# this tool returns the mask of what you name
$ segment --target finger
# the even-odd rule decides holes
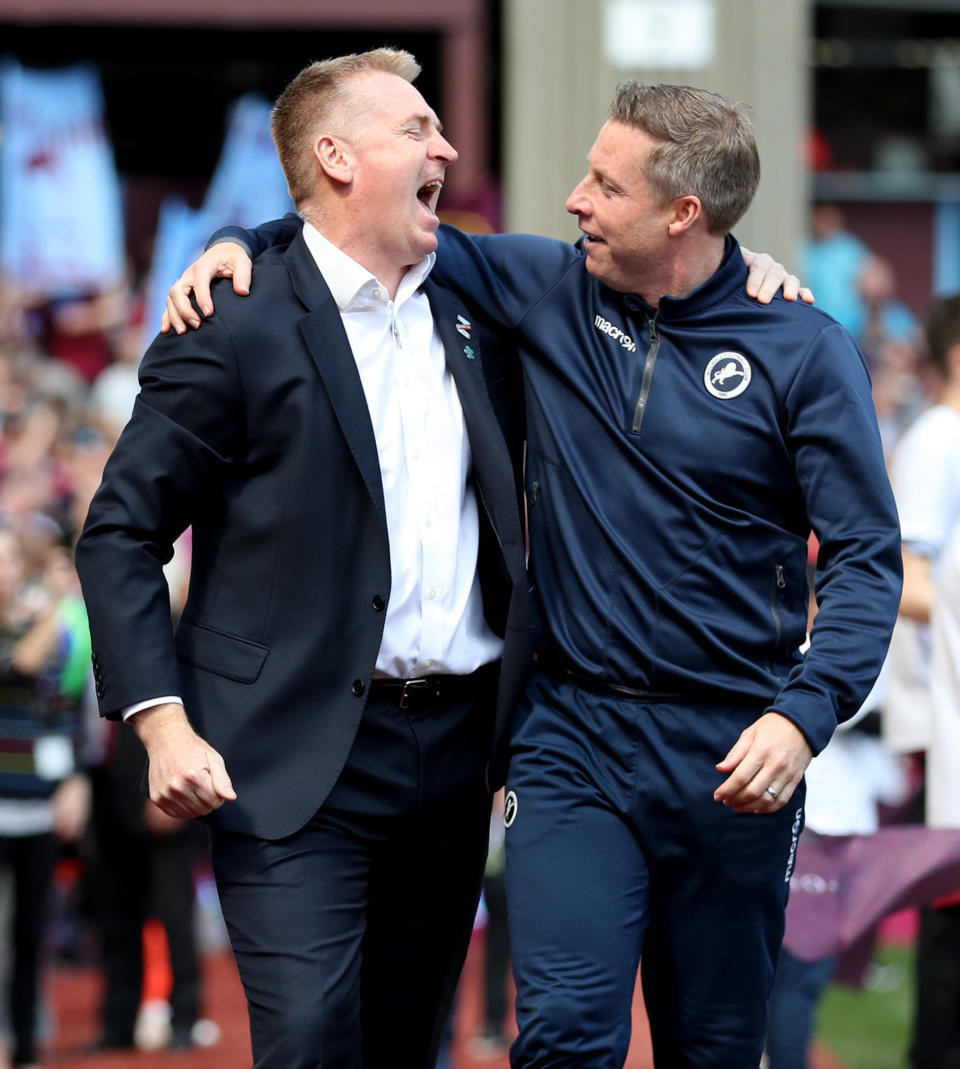
[[[190,294],[194,292],[194,286],[192,282],[182,277],[170,290],[168,295],[182,320],[195,329],[199,327],[201,320],[195,308],[190,299]]]
[[[777,788],[777,799],[772,798],[765,788],[758,798],[751,797],[749,793],[744,795],[743,800],[738,799],[730,804],[735,813],[755,813],[760,814],[777,812],[788,804],[794,792],[795,785]]]
[[[726,805],[732,804],[732,800],[741,796],[741,792],[755,779],[762,767],[762,762],[741,760],[731,774],[714,792],[714,799]]]
[[[768,777],[762,772],[734,790],[735,785],[731,785],[731,789],[729,794],[719,799],[723,804],[737,813],[763,811],[767,806],[777,804],[777,800],[773,799],[765,793],[764,784]]]
[[[784,267],[778,263],[773,263],[769,270],[765,272],[757,294],[757,300],[764,305],[771,302],[780,290],[787,277],[787,273]]]
[[[171,328],[171,321],[169,312],[165,308],[161,318],[160,332],[164,334],[168,333]]]
[[[239,263],[234,263],[233,278],[233,289],[239,295],[244,296],[249,294],[252,277],[252,261],[247,257],[243,257]]]
[[[792,274],[787,274],[783,281],[782,288],[784,298],[791,301],[796,301],[800,287],[800,281],[798,277]]]
[[[728,799],[727,803],[736,813],[749,812],[755,813],[762,812],[771,812],[785,804],[782,800],[783,793],[771,779],[769,771],[762,768],[755,777],[746,784],[739,792]]]
[[[222,801],[231,801],[236,800],[236,793],[221,757],[218,753],[214,752],[210,756],[210,773],[213,790]]]
[[[151,798],[160,809],[169,816],[181,819],[205,815],[222,805],[222,800],[213,789],[210,773],[205,766],[197,766],[172,776],[155,791],[151,793]]]
[[[203,815],[210,810],[198,810],[177,798],[159,794],[151,794],[150,799],[154,805],[169,817],[180,819],[188,819]]]
[[[169,294],[165,301],[165,310],[162,319],[161,326],[165,320],[169,328],[171,328],[178,334],[182,334],[186,332],[186,327]]]
[[[736,797],[731,800],[731,807],[737,812],[771,813],[780,810],[789,803],[802,776],[790,776],[785,778],[783,773],[777,773],[772,778],[766,765],[759,775]],[[771,788],[776,794],[775,798],[771,793]]]
[[[192,804],[205,807],[207,812],[220,808],[225,800],[216,789],[213,775],[208,762],[207,766],[196,772],[192,772],[187,776],[183,791],[189,806],[191,803],[190,797],[192,793]]]
[[[746,288],[748,295],[759,299],[762,291],[763,283],[772,267],[778,266],[768,254],[754,254],[754,258],[749,265],[747,284]]]
[[[176,333],[180,335],[185,334],[187,327],[184,318],[182,306],[178,304],[174,298],[174,289],[168,293],[165,303],[166,312],[169,318],[170,324]],[[196,319],[196,314],[188,301],[189,315]],[[196,325],[200,325],[198,319]]]
[[[799,294],[800,299],[806,303],[811,304],[815,304],[815,297],[813,291],[808,287],[800,287]]]
[[[195,272],[192,285],[194,295],[196,302],[204,316],[208,317],[212,315],[214,310],[210,290],[210,278],[205,276],[199,272]]]
[[[716,769],[721,772],[732,772],[748,753],[752,742],[752,732],[742,732],[737,741],[724,758],[715,765]]]

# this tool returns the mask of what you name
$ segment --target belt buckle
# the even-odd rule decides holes
[[[413,688],[420,684],[424,684],[428,683],[427,677],[420,677],[404,681],[404,684],[399,701],[399,709],[408,709],[413,691],[408,697],[408,689]]]

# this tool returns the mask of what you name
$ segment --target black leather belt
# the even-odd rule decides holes
[[[374,678],[369,685],[369,701],[396,706],[401,709],[422,709],[449,699],[478,694],[480,687],[489,673],[489,669],[483,667],[471,675],[435,675],[408,679]]]

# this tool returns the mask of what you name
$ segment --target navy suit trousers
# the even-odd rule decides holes
[[[213,859],[221,903],[248,1000],[255,1069],[432,1069],[470,937],[482,880],[491,802],[483,777],[493,715],[480,696],[449,700],[417,713],[370,702],[346,765],[326,802],[307,825],[286,839],[270,841],[218,830],[213,833]]]

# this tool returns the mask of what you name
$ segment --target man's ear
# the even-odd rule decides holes
[[[675,199],[672,203],[673,213],[668,223],[668,234],[672,237],[676,237],[689,230],[697,221],[703,217],[703,209],[699,198],[693,195],[686,195]]]
[[[347,184],[353,179],[353,159],[346,144],[338,138],[331,135],[323,135],[316,140],[313,147],[313,153],[318,162],[322,172],[335,182]]]

